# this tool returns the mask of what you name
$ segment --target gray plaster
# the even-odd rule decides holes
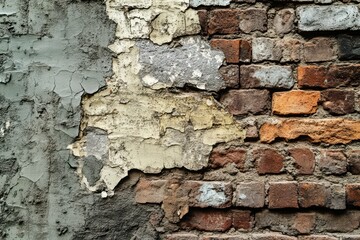
[[[210,45],[199,37],[190,37],[182,39],[177,45],[172,46],[166,45],[158,46],[149,41],[139,41],[137,44],[140,50],[139,62],[141,66],[140,75],[145,86],[153,88],[178,87],[191,86],[202,90],[217,91],[225,87],[225,84],[218,71],[223,61],[224,57],[223,53],[217,50],[211,49]]]

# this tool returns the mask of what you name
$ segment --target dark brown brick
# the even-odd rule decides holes
[[[266,112],[269,108],[270,98],[269,91],[265,90],[231,90],[221,97],[221,102],[232,114],[237,115],[243,115],[251,113],[254,114],[260,114]]]
[[[250,42],[246,40],[242,39],[240,45],[240,62],[250,62],[252,57],[252,47],[251,42]]]
[[[234,210],[232,211],[233,223],[233,227],[236,229],[248,230],[252,228],[252,222],[251,211],[243,210]]]
[[[257,166],[257,172],[260,174],[266,174],[271,173],[276,174],[281,173],[283,166],[284,157],[275,150],[273,149],[257,149],[253,151],[253,156]]]
[[[227,63],[237,63],[239,62],[240,54],[240,42],[242,42],[238,39],[232,40],[234,39],[228,40],[230,39],[214,39],[210,41],[210,44],[213,48],[218,49],[224,52],[225,58]]]
[[[314,38],[304,44],[304,60],[307,62],[317,62],[335,60],[337,57],[337,43],[334,39],[319,37],[318,38]]]
[[[295,182],[270,182],[268,201],[269,199],[269,208],[275,209],[276,208],[298,208],[298,204],[297,183]]]
[[[356,207],[360,207],[360,184],[349,184],[347,185],[346,186],[346,199],[347,205]]]
[[[299,203],[300,207],[304,207],[305,208],[317,206],[318,207],[325,207],[326,204],[329,197],[330,193],[328,189],[325,185],[319,183],[309,182],[301,182],[303,183],[299,183]]]
[[[228,164],[235,164],[236,167],[244,171],[244,167],[246,159],[246,150],[241,148],[236,147],[226,148],[220,146],[215,148],[214,148],[210,156],[209,163],[211,167],[216,168],[223,167]]]
[[[315,165],[315,158],[314,154],[310,149],[306,148],[294,148],[289,150],[290,155],[295,161],[295,166],[298,170],[298,174],[308,175],[313,173]]]
[[[321,92],[321,98],[322,104],[325,110],[326,110],[333,114],[339,115],[353,113],[355,110],[355,95],[354,91],[346,90],[329,89]]]
[[[194,229],[206,231],[218,231],[222,232],[228,230],[232,227],[232,213],[227,211],[223,211],[210,209],[203,210],[199,209],[193,209],[188,214],[181,224],[182,228],[187,229]]]
[[[235,9],[218,9],[210,12],[209,17],[208,29],[208,33],[211,35],[216,34],[235,34],[240,33],[239,22],[240,24],[240,11]]]
[[[255,8],[249,8],[240,12],[240,23],[239,25],[242,32],[249,33],[255,31],[259,31],[263,32],[267,30],[267,14],[265,9]]]
[[[348,151],[346,155],[347,155],[348,159],[348,164],[349,170],[352,174],[356,175],[360,175],[360,150],[351,150],[353,151]]]
[[[239,183],[237,187],[236,186],[236,191],[234,196],[235,200],[235,205],[237,206],[244,207],[257,208],[261,208],[264,206],[265,198],[265,186],[264,182],[250,182],[246,183]]]
[[[237,65],[229,65],[225,66],[222,66],[219,70],[220,73],[225,82],[226,87],[229,88],[239,88],[239,66]]]

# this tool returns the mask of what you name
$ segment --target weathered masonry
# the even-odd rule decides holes
[[[254,240],[357,240],[360,236],[360,0],[180,0],[0,0],[0,239],[82,239]]]

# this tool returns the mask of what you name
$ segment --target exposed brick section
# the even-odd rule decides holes
[[[182,222],[181,226],[186,229],[194,229],[206,231],[218,231],[223,232],[231,228],[233,219],[231,214],[226,211],[214,210],[201,210],[193,209],[187,216],[185,220]]]
[[[360,43],[360,38],[359,36],[341,35],[338,37],[339,53],[339,58],[342,60],[356,60],[360,59],[360,46],[359,41]]]
[[[321,92],[321,95],[323,108],[333,114],[340,115],[352,113],[355,111],[355,95],[354,91],[350,90],[346,90],[328,89],[330,90],[325,90]]]
[[[315,164],[315,158],[314,154],[310,149],[306,148],[294,148],[289,150],[290,156],[294,159],[295,163],[295,167],[299,171],[296,173],[304,175],[312,174],[314,170]]]
[[[199,239],[197,235],[188,233],[174,233],[176,234],[171,234],[166,236],[165,239],[166,240],[197,240]]]
[[[270,96],[268,90],[231,90],[221,98],[221,102],[229,111],[231,113],[235,115],[242,115],[251,113],[252,114],[258,114],[266,112],[269,108],[269,102]]]
[[[356,207],[360,207],[360,184],[349,184],[347,185],[346,186],[346,201],[347,205]]]
[[[298,84],[300,88],[318,88],[325,88],[345,86],[358,86],[360,82],[360,68],[358,64],[352,65],[333,65],[329,67],[317,66],[299,66],[298,71]]]
[[[268,197],[269,204],[269,208],[298,208],[298,202],[297,183],[295,182],[270,182]]]
[[[261,126],[260,131],[260,140],[263,142],[269,143],[278,138],[289,140],[296,139],[301,136],[307,136],[311,142],[322,142],[332,144],[349,143],[352,141],[360,139],[360,121],[340,119],[290,119],[286,120],[280,121],[276,123],[266,123]]]
[[[201,207],[203,208],[208,207],[223,208],[231,206],[232,194],[232,187],[230,183],[222,182],[218,182],[210,181],[212,182],[200,181],[188,181],[183,183],[181,187],[183,192],[188,192],[188,198],[189,198],[188,202],[189,206],[196,207]]]
[[[201,34],[203,35],[207,35],[208,31],[208,11],[206,10],[199,10],[198,13],[199,20],[201,28]]]
[[[349,169],[350,172],[355,175],[360,175],[360,150],[354,150],[347,152],[348,165]]]
[[[251,211],[234,210],[232,211],[233,223],[233,227],[236,229],[248,230],[252,228],[252,222]]]
[[[267,233],[263,234],[253,234],[252,237],[253,240],[297,240],[297,238],[279,234],[277,233]]]
[[[295,81],[293,77],[291,67],[283,66],[274,66],[252,65],[244,65],[240,67],[240,84],[241,88],[270,88],[289,89],[294,86]]]
[[[246,40],[242,39],[240,43],[240,62],[250,62],[252,58],[252,46],[250,42]]]
[[[210,156],[209,162],[210,166],[214,168],[223,167],[228,164],[235,164],[235,166],[241,170],[244,170],[244,167],[246,159],[246,150],[241,148],[237,148],[233,147],[228,149],[220,146],[221,147],[218,147],[214,148]]]
[[[310,233],[314,228],[315,226],[315,221],[316,217],[315,213],[299,213],[297,214],[296,214],[293,227],[296,231],[302,234]]]
[[[163,201],[164,197],[165,186],[167,182],[166,180],[152,180],[140,179],[139,183],[137,184],[135,192],[136,192],[135,199],[136,202],[141,203],[160,203]]]
[[[283,92],[277,92],[273,94],[272,103],[272,110],[274,114],[283,115],[290,115],[309,114],[314,114],[317,110],[318,102],[320,99],[320,92],[316,91],[303,91],[293,90],[295,91]]]
[[[359,227],[359,212],[357,211],[338,211],[336,212],[330,212],[318,213],[316,219],[317,231],[320,232],[341,232],[345,233],[347,232],[351,232]]]
[[[327,201],[330,196],[330,192],[327,186],[324,185],[320,183],[308,182],[301,182],[303,183],[299,183],[299,203],[300,207],[304,207],[305,208],[317,206],[318,207],[325,207]]]
[[[225,59],[227,63],[237,63],[239,62],[240,54],[240,42],[242,42],[238,39],[234,40],[222,39],[214,39],[210,41],[210,44],[213,48],[218,49],[224,52],[225,56]]]
[[[224,80],[227,88],[238,88],[239,86],[239,66],[237,65],[229,65],[225,66],[222,66],[219,70],[219,72]]]
[[[271,173],[276,174],[281,172],[282,171],[284,158],[279,152],[273,149],[257,149],[253,151],[253,156],[256,163],[257,168],[257,172],[260,174],[266,174]]]
[[[293,30],[294,27],[295,13],[294,9],[288,8],[284,9],[282,9],[276,13],[274,20],[274,24],[275,32],[280,35],[283,34],[287,33]]]
[[[239,10],[231,9],[216,9],[218,10],[214,10],[209,13],[208,32],[210,35],[215,34],[236,34],[240,32],[239,24],[240,20],[240,12]]]
[[[264,206],[265,198],[265,186],[264,182],[251,182],[247,183],[240,183],[236,188],[236,190],[234,196],[235,205],[237,206],[244,207],[257,208],[261,208]]]
[[[304,60],[307,62],[318,62],[335,60],[337,57],[337,44],[336,40],[331,39],[327,38],[323,38],[319,37],[320,38],[315,38],[310,41],[306,42],[304,45]]]
[[[248,33],[255,31],[259,31],[263,32],[267,30],[267,14],[265,9],[253,8],[248,8],[248,9],[241,11],[240,18],[240,25],[239,23],[240,28],[243,32]]]
[[[312,235],[308,236],[301,236],[300,235],[299,240],[339,240],[339,238],[334,237],[326,235]]]
[[[325,174],[330,175],[328,174],[333,174],[337,175],[346,173],[347,169],[347,163],[345,154],[341,151],[335,150],[325,150],[321,151],[321,157],[318,164],[321,171]]]

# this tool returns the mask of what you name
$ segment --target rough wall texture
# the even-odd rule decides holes
[[[172,240],[270,239],[324,239],[360,239],[360,146],[360,92],[360,51],[360,7],[358,1],[314,0],[164,0],[50,1],[32,0],[28,1],[0,0],[1,35],[0,102],[0,237],[6,239],[164,239]]]

